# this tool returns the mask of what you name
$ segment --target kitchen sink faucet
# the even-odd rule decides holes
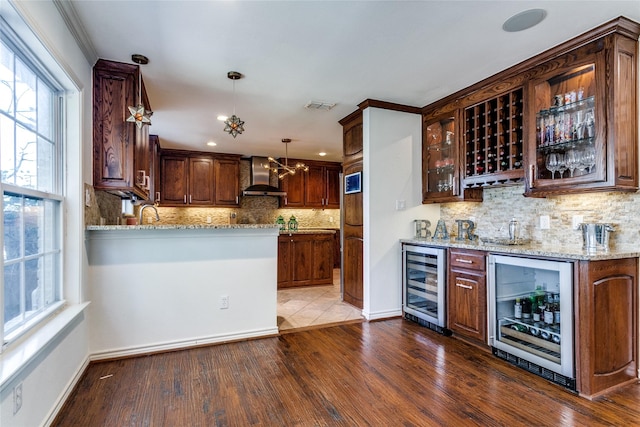
[[[143,212],[145,208],[150,207],[155,211],[156,221],[160,221],[160,219],[156,206],[153,204],[148,203],[140,206],[138,224],[142,225],[143,216]]]

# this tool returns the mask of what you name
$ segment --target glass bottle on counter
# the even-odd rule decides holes
[[[540,306],[539,301],[535,293],[532,293],[530,297],[529,298],[531,302],[532,310],[532,317],[534,321],[534,322],[538,322],[541,320],[540,311]]]

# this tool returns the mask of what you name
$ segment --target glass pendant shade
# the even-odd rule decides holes
[[[238,134],[242,134],[244,131],[243,127],[244,123],[240,118],[233,114],[231,117],[224,121],[225,125],[224,131],[231,135],[235,138]]]
[[[242,134],[244,131],[244,123],[235,113],[235,81],[240,79],[243,77],[241,73],[236,71],[231,71],[227,73],[227,77],[233,81],[233,100],[234,104],[233,109],[233,115],[224,121],[225,125],[224,132],[228,133],[235,138],[238,134]]]
[[[138,75],[138,107],[128,106],[128,108],[130,115],[126,120],[126,122],[134,122],[139,129],[146,124],[151,125],[150,112],[145,109],[142,100],[142,83],[141,70],[139,66]],[[148,63],[148,58],[139,54],[132,55],[132,60],[139,65],[143,65]]]
[[[129,106],[128,108],[131,115],[125,120],[128,122],[134,122],[140,129],[145,124],[151,124],[150,119],[147,114],[148,113],[142,104],[141,104],[136,107]]]

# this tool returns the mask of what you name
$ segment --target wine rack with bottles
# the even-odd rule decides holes
[[[501,184],[520,181],[523,177],[523,89],[520,88],[464,109],[465,155],[465,165],[464,186],[468,187]]]

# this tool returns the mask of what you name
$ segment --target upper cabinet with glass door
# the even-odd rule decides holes
[[[459,145],[459,128],[456,111],[433,117],[427,115],[423,116],[423,203],[456,201],[464,198],[464,192],[461,195]]]
[[[529,81],[529,105],[527,121],[528,151],[528,162],[526,195],[535,196],[590,191],[634,191],[638,190],[637,146],[638,142],[637,127],[637,34],[632,38],[613,32],[536,67],[531,74],[535,77]]]

